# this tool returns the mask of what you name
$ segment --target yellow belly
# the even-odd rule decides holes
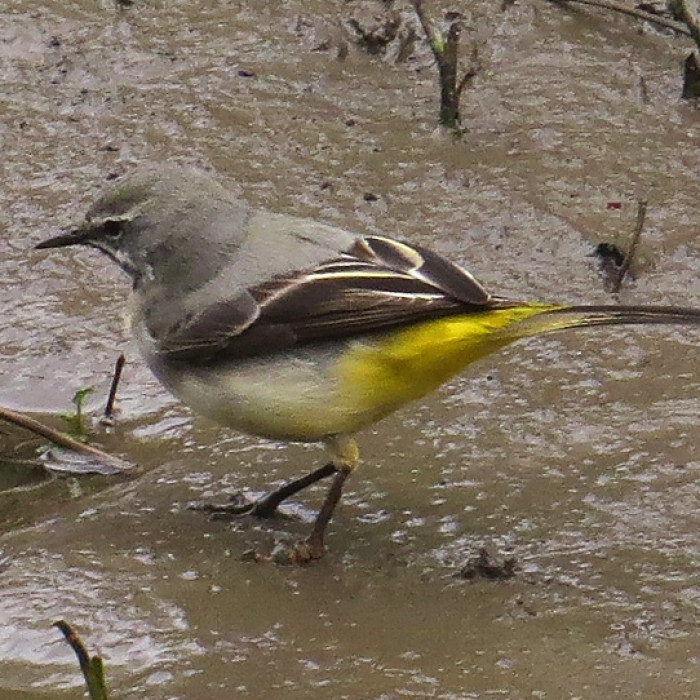
[[[503,332],[510,324],[540,313],[550,307],[524,307],[451,317],[417,324],[403,329],[357,339],[304,346],[275,354],[208,368],[163,362],[157,355],[142,346],[153,371],[172,392],[196,411],[218,422],[243,432],[286,441],[320,441],[337,434],[352,434],[372,424],[409,402],[426,395],[474,361],[512,342],[520,335]]]

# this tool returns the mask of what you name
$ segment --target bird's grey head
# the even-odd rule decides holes
[[[192,169],[173,166],[162,166],[138,171],[113,185],[90,207],[83,222],[76,228],[39,243],[36,248],[43,249],[85,244],[102,251],[115,261],[132,277],[135,287],[152,282],[178,286],[184,290],[198,286],[212,277],[234,249],[240,245],[250,211],[208,175]]]

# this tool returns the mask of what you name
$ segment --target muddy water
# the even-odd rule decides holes
[[[121,421],[110,431],[94,426],[94,442],[139,464],[144,474],[127,482],[92,477],[44,479],[31,465],[37,441],[0,427],[3,456],[0,501],[0,698],[78,698],[81,684],[72,655],[50,624],[59,617],[71,621],[105,658],[114,698],[566,698],[700,697],[700,552],[697,334],[680,330],[603,331],[531,341],[488,359],[423,403],[388,419],[360,439],[365,460],[331,526],[328,558],[316,565],[299,569],[241,562],[242,552],[301,537],[323,493],[315,489],[290,507],[291,518],[268,525],[212,523],[184,508],[188,502],[247,487],[253,495],[318,463],[322,455],[314,447],[283,447],[232,434],[194,417],[157,387],[130,348],[121,315],[127,283],[106,261],[87,252],[38,254],[30,246],[78,217],[107,178],[139,162],[169,158],[200,165],[235,180],[239,192],[255,204],[431,245],[467,265],[491,288],[511,296],[600,302],[608,300],[590,252],[599,240],[624,240],[633,227],[637,196],[650,199],[637,277],[621,294],[623,302],[700,304],[698,240],[698,113],[678,101],[680,60],[689,44],[616,20],[523,1],[501,14],[492,3],[478,3],[468,21],[478,36],[483,67],[463,109],[468,132],[458,144],[435,132],[434,74],[424,48],[398,66],[351,48],[341,61],[343,3],[144,2],[119,11],[110,2],[6,0],[0,13],[0,137],[2,141],[0,403],[43,413],[57,426],[76,388],[95,384],[95,416],[116,354],[126,348],[130,358],[120,396]],[[521,571],[510,582],[462,581],[454,575],[484,544],[501,556],[516,555]]]

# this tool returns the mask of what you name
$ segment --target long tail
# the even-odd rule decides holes
[[[501,332],[512,337],[521,338],[560,330],[609,325],[634,324],[668,324],[696,326],[700,325],[700,309],[666,306],[644,306],[582,305],[581,306],[541,307],[542,311],[505,327]]]

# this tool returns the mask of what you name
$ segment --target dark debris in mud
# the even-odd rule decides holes
[[[700,99],[700,59],[698,52],[694,51],[689,53],[684,62],[682,97],[684,99]]]
[[[348,40],[369,55],[383,56],[396,63],[402,63],[412,55],[417,38],[416,28],[407,15],[392,7],[391,3],[364,2],[348,5],[343,23]]]
[[[510,579],[514,577],[518,568],[517,558],[513,556],[498,560],[491,555],[486,548],[481,548],[476,556],[469,559],[456,576],[459,578],[471,581],[479,579],[493,581],[502,581]]]
[[[624,253],[617,244],[609,242],[602,242],[597,245],[592,254],[597,260],[600,272],[602,276],[604,286],[607,291],[612,291],[616,281],[619,277],[620,273],[625,257]]]

